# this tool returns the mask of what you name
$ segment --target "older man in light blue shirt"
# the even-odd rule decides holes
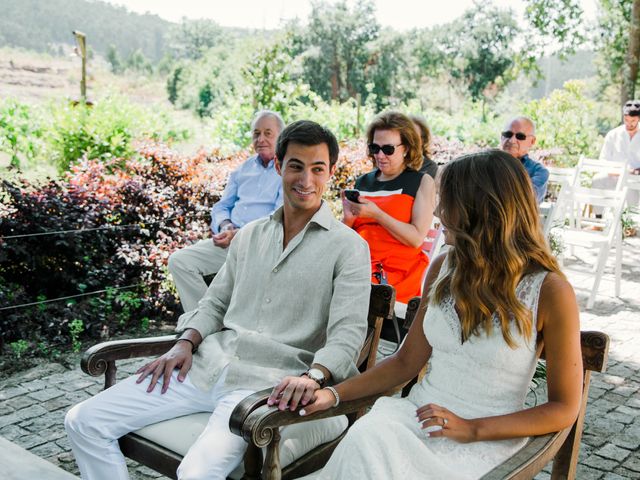
[[[196,309],[207,288],[203,276],[217,274],[226,259],[229,245],[239,228],[254,220],[267,216],[282,205],[282,194],[281,179],[274,166],[275,147],[278,136],[284,127],[283,119],[275,112],[264,110],[256,114],[251,126],[253,147],[256,153],[231,174],[221,199],[211,209],[211,225],[212,237],[200,241],[195,244],[177,251],[170,256],[168,266],[177,288],[184,311],[187,312]]]
[[[521,161],[530,178],[538,204],[544,200],[548,186],[549,172],[545,166],[531,158],[528,154],[530,150],[536,141],[534,122],[530,118],[521,116],[513,119],[506,125],[505,130],[501,134],[500,148]]]

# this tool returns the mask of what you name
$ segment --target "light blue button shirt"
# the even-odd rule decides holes
[[[265,168],[259,156],[255,155],[247,160],[231,174],[221,198],[211,209],[211,229],[214,233],[218,233],[220,224],[225,220],[230,219],[235,226],[242,227],[249,222],[269,215],[282,205],[282,181],[275,169],[275,160],[272,160]]]
[[[534,188],[538,204],[544,200],[548,186],[549,172],[542,164],[534,160],[526,154],[520,158],[520,160],[528,173]]]

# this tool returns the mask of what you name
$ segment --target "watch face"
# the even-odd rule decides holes
[[[317,369],[313,368],[315,369],[309,369],[307,373],[309,377],[310,378],[315,381],[321,384],[325,381],[323,372],[321,370]]]

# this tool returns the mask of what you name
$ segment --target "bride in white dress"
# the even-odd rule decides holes
[[[479,478],[522,447],[526,437],[559,430],[573,423],[579,409],[582,376],[578,312],[575,295],[550,252],[540,228],[537,206],[528,175],[520,162],[502,151],[491,150],[455,159],[442,170],[438,211],[450,249],[433,262],[427,274],[420,311],[399,351],[370,370],[329,389],[316,390],[314,400],[301,411],[305,415],[332,407],[339,401],[351,400],[381,392],[413,378],[428,361],[428,371],[406,399],[383,397],[348,432],[323,470],[309,477],[325,479],[436,479]],[[524,401],[536,362],[536,347],[543,339],[546,351],[549,402],[524,410]]]

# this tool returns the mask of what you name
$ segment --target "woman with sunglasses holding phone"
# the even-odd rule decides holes
[[[410,118],[399,112],[390,111],[378,115],[367,128],[368,152],[376,165],[373,171],[358,178],[354,184],[360,194],[356,201],[349,200],[343,193],[343,222],[357,231],[369,243],[374,284],[387,282],[395,287],[397,300],[404,303],[414,296],[420,295],[423,276],[429,261],[421,248],[423,242],[432,221],[435,202],[435,186],[432,178],[419,172],[422,162],[422,147],[421,140]]]

